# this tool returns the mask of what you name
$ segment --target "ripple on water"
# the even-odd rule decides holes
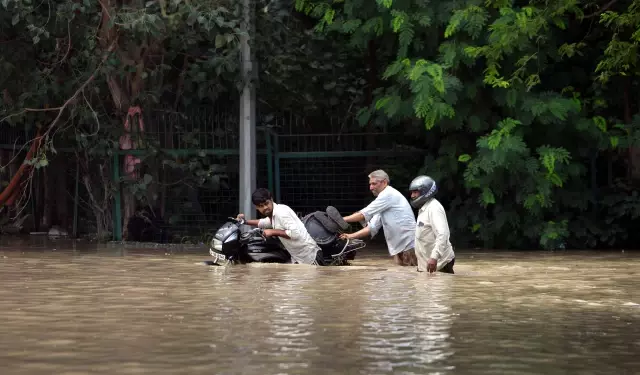
[[[0,264],[0,318],[0,361],[6,374],[199,374],[472,374],[627,373],[640,365],[640,325],[640,296],[636,288],[638,259],[628,254],[618,260],[607,254],[607,268],[598,268],[598,255],[539,256],[526,254],[458,256],[455,276],[417,274],[413,268],[395,267],[388,258],[361,258],[351,267],[321,268],[287,265],[256,265],[233,267],[207,267],[193,264],[203,257],[190,255],[106,256],[99,254],[31,253],[17,254],[5,251]]]

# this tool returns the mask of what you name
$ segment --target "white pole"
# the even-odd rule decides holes
[[[239,147],[239,206],[240,212],[245,214],[246,219],[255,219],[255,209],[251,201],[251,195],[256,188],[256,104],[254,78],[258,76],[254,70],[253,57],[249,43],[250,38],[253,34],[253,7],[252,0],[243,0],[243,34],[240,38],[241,48],[241,60],[242,78],[244,84],[240,98]]]

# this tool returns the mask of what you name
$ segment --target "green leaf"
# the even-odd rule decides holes
[[[12,25],[17,25],[15,24],[19,23],[20,19],[20,15],[19,13],[15,13],[12,18]]]
[[[393,31],[397,33],[405,23],[406,19],[406,14],[403,12],[395,12],[395,16],[392,21],[392,25]]]
[[[216,48],[220,48],[224,46],[226,42],[226,41],[223,34],[217,34],[215,38],[215,46]]]
[[[336,86],[336,82],[332,81],[332,82],[325,83],[323,86],[324,89],[330,91],[328,90],[333,90]]]
[[[527,196],[523,205],[527,210],[531,210],[535,204],[538,200],[538,196],[532,194]]]
[[[149,174],[145,174],[143,178],[144,184],[146,185],[150,184],[153,179],[151,175]]]
[[[490,150],[496,150],[498,146],[499,146],[502,139],[502,133],[496,130],[493,130],[491,134],[487,137],[487,143]]]
[[[391,99],[390,97],[384,97],[377,100],[375,108],[378,110],[384,107]]]
[[[404,65],[402,61],[398,60],[388,66],[383,74],[383,79],[387,79],[397,74],[403,69]]]
[[[187,25],[192,26],[196,22],[198,14],[194,11],[190,13],[186,21]]]
[[[45,167],[49,164],[47,158],[38,160],[37,165],[36,163],[36,168]]]
[[[464,12],[460,10],[456,10],[453,14],[449,21],[444,33],[444,37],[447,38],[451,37],[458,29],[462,22],[464,17]]]
[[[563,186],[563,182],[561,178],[555,173],[550,173],[547,177],[551,183],[552,182],[555,185],[559,187],[561,187]]]
[[[482,203],[486,206],[490,204],[495,204],[495,198],[493,193],[491,189],[489,188],[484,188],[483,190],[481,200],[482,198]]]
[[[362,126],[366,125],[369,121],[371,117],[371,113],[368,108],[362,108],[358,113],[357,118],[360,125],[361,126]]]
[[[332,24],[335,16],[335,10],[331,9],[330,9],[328,10],[327,10],[323,17],[323,20],[328,24]]]
[[[468,154],[463,154],[458,157],[458,161],[461,162],[465,163],[471,160],[471,156]]]
[[[514,109],[517,102],[518,96],[518,91],[514,89],[511,89],[506,91],[506,100],[507,106]]]
[[[607,131],[607,127],[606,120],[601,116],[596,116],[592,118],[594,119],[593,120],[596,125],[601,131],[606,133]]]
[[[615,149],[618,146],[619,142],[619,138],[616,136],[611,136],[610,139],[611,146]]]

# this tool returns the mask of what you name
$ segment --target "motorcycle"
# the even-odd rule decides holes
[[[205,262],[210,265],[243,264],[255,262],[264,263],[291,263],[291,257],[278,238],[271,237],[267,238],[262,229],[249,226],[242,220],[230,217],[216,232],[211,242],[209,253],[214,260]],[[301,219],[308,232],[322,250],[324,259],[326,265],[346,265],[355,258],[357,251],[365,247],[364,241],[355,239],[345,240],[339,238],[341,231],[348,228],[349,224],[344,221],[338,211],[334,207],[328,206],[325,212],[316,211],[307,215]]]

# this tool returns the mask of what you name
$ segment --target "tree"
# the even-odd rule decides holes
[[[182,106],[205,101],[212,101],[233,91],[236,73],[239,10],[235,2],[221,0],[216,2],[190,1],[140,1],[90,0],[40,4],[9,0],[2,2],[0,37],[6,47],[1,57],[0,83],[5,93],[5,100],[1,109],[4,119],[14,126],[29,127],[34,125],[41,130],[43,143],[40,161],[48,154],[57,153],[54,144],[73,147],[86,174],[81,179],[89,197],[109,196],[113,186],[107,185],[104,176],[110,176],[110,165],[104,162],[120,148],[118,140],[126,132],[123,125],[132,111],[143,114],[159,107],[175,110]],[[162,147],[171,147],[171,133],[165,138],[154,136],[137,137],[133,134],[135,148],[146,148],[151,155]],[[193,169],[199,167],[170,155],[159,155],[160,160]],[[135,209],[134,194],[125,194],[125,224]],[[97,156],[102,176],[92,184],[90,174],[94,169],[90,162]],[[92,204],[96,214],[109,211],[110,199],[103,199],[100,208]],[[158,125],[148,124],[144,132],[158,135]],[[139,186],[138,174],[129,182],[129,186]],[[197,95],[182,95],[186,90]],[[107,227],[97,231],[106,234]],[[97,219],[106,226],[107,220]],[[138,122],[135,114],[131,122]]]
[[[608,197],[597,194],[598,184],[588,182],[597,172],[590,164],[597,153],[609,153],[620,147],[630,148],[638,139],[637,127],[629,116],[624,117],[614,98],[621,97],[620,81],[608,87],[602,85],[602,78],[629,68],[634,64],[634,36],[625,46],[631,54],[614,55],[621,27],[638,27],[630,15],[636,13],[635,1],[609,5],[601,17],[606,27],[589,25],[584,13],[593,4],[566,0],[519,2],[499,0],[482,2],[478,1],[428,2],[416,0],[378,0],[374,3],[354,0],[336,2],[296,0],[297,9],[318,18],[317,31],[332,35],[336,33],[350,35],[354,45],[372,41],[396,45],[396,54],[387,60],[381,77],[386,84],[377,94],[374,108],[363,108],[362,116],[381,112],[395,124],[421,123],[437,141],[427,146],[437,155],[425,169],[451,188],[445,190],[459,242],[463,234],[471,234],[487,247],[564,247],[567,240],[571,246],[613,245],[619,242],[627,220],[639,217],[637,193],[622,212],[600,204]],[[627,8],[628,18],[613,16],[615,7]],[[594,214],[587,219],[584,214],[590,211]],[[629,184],[632,176],[624,176]]]

